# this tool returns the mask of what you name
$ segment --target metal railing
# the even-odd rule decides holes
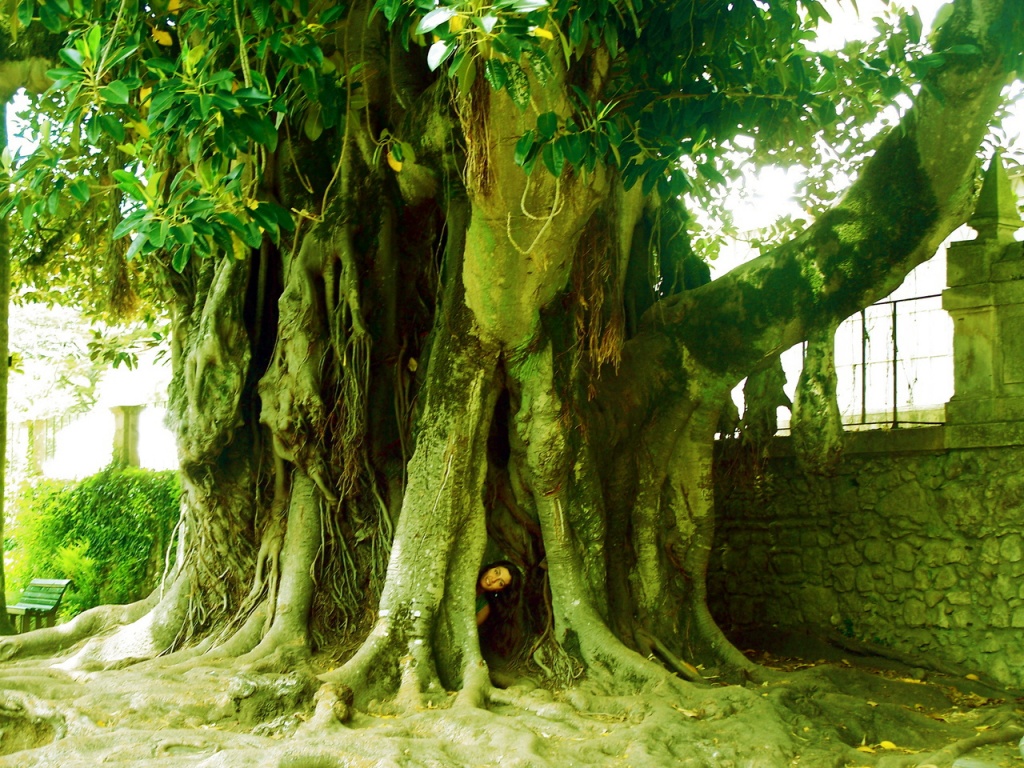
[[[952,320],[941,306],[941,293],[909,298],[883,300],[866,308],[846,321],[836,333],[836,364],[839,383],[838,397],[840,410],[848,427],[897,427],[915,425],[938,424],[944,423],[944,404],[953,394]]]

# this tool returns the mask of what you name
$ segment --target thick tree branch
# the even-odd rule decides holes
[[[738,381],[763,360],[803,340],[814,325],[840,320],[893,291],[914,267],[931,257],[944,239],[967,218],[973,194],[977,151],[999,102],[1007,77],[1002,51],[1006,51],[1006,40],[996,39],[987,21],[999,18],[1006,0],[960,0],[948,26],[961,46],[968,37],[981,53],[948,57],[948,63],[925,84],[904,120],[887,136],[845,198],[793,241],[736,269],[708,285],[666,301],[660,312],[649,312],[646,322],[681,340],[696,361],[711,372]]]
[[[50,68],[65,40],[64,35],[50,33],[39,24],[35,24],[15,37],[11,35],[6,19],[0,19],[0,101],[7,102],[20,88],[26,88],[31,91],[40,92],[49,87],[51,81],[44,74]]]

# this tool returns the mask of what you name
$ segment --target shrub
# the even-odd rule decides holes
[[[62,603],[61,616],[67,618],[95,605],[130,602],[143,598],[155,587],[162,573],[165,553],[179,517],[180,486],[176,472],[112,467],[79,482],[44,480],[25,486],[15,503],[13,526],[8,533],[6,567],[9,601],[15,600],[32,578],[67,578],[73,580]]]

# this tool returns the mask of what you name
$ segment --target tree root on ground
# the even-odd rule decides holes
[[[981,732],[974,736],[957,741],[923,758],[910,759],[904,762],[891,764],[891,768],[906,766],[914,768],[950,768],[956,759],[980,747],[989,745],[1021,740],[1024,736],[1024,727],[1017,725],[1007,725],[1003,727]],[[890,764],[886,763],[884,767],[880,761],[879,768],[890,768]]]
[[[54,627],[37,629],[23,634],[0,637],[0,662],[22,657],[62,653],[83,640],[102,634],[113,628],[129,625],[140,619],[156,607],[160,596],[155,592],[144,600],[126,605],[107,605],[95,607],[80,614],[69,622]]]
[[[655,685],[633,693],[634,681],[624,680],[617,695],[601,671],[568,689],[552,691],[527,682],[498,690],[485,684],[486,667],[464,673],[465,702],[446,691],[440,707],[424,696],[425,705],[400,712],[386,704],[355,712],[353,692],[337,684],[323,683],[304,668],[285,674],[238,669],[237,658],[230,667],[199,668],[177,676],[148,663],[129,670],[70,675],[26,661],[0,667],[0,728],[6,730],[0,748],[2,768],[90,768],[94,765],[243,768],[273,765],[339,765],[337,754],[354,766],[422,764],[465,766],[492,763],[514,766],[557,766],[568,762],[711,768],[727,764],[777,766],[799,763],[807,766],[875,765],[879,768],[948,768],[958,756],[983,745],[1009,741],[1024,736],[1024,728],[995,719],[1014,705],[979,712],[980,718],[924,719],[939,701],[950,703],[942,686],[903,684],[899,700],[883,700],[885,690],[896,693],[892,679],[879,679],[868,689],[856,682],[871,676],[856,669],[831,665],[790,672],[786,683],[748,688],[691,686],[652,663],[671,688]],[[853,751],[862,736],[850,723],[865,713],[871,718],[861,723],[869,745],[884,737],[925,752],[873,755]],[[386,639],[371,660],[370,677],[410,641],[388,646]],[[907,710],[906,701],[923,701],[923,714]],[[490,712],[471,704],[483,692]],[[976,733],[978,723],[992,723],[992,730]],[[8,743],[22,751],[4,758]],[[905,692],[909,689],[930,690],[931,696]],[[918,731],[911,720],[931,723]],[[896,724],[891,716],[902,712],[906,716]]]
[[[150,604],[149,600],[123,607],[135,610],[120,612],[116,611],[117,606],[108,606],[123,622],[108,622],[106,629],[112,624],[118,628],[112,634],[101,636],[95,633],[74,655],[54,666],[65,669],[106,669],[117,668],[155,657],[170,647],[184,622],[187,609],[187,593],[188,579],[180,574],[155,604]],[[73,625],[77,619],[67,624],[52,629],[56,630]],[[133,622],[123,623],[124,618],[136,617]]]

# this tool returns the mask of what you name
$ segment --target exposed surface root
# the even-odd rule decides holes
[[[80,648],[75,655],[61,662],[61,666],[66,669],[106,669],[119,667],[155,657],[170,647],[184,621],[187,608],[186,594],[189,581],[180,575],[155,604],[130,623],[119,625],[111,635],[93,637]],[[122,618],[135,615],[136,611],[122,613]],[[141,603],[143,608],[149,607]]]
[[[156,605],[158,595],[154,594],[145,600],[127,605],[104,605],[85,611],[69,622],[55,627],[38,629],[27,633],[0,637],[0,661],[8,661],[13,659],[62,652],[84,639],[101,634],[112,628],[133,622],[142,617]]]
[[[684,766],[691,768],[813,766],[875,766],[879,768],[948,768],[957,757],[973,750],[986,764],[1001,765],[1019,753],[1011,742],[1023,736],[1012,693],[999,699],[969,692],[973,682],[943,678],[921,683],[904,670],[873,674],[839,663],[780,663],[768,658],[779,678],[763,686],[657,686],[640,695],[608,695],[603,681],[585,681],[565,691],[549,691],[526,679],[499,690],[474,679],[465,689],[485,693],[489,709],[458,705],[451,695],[397,712],[385,706],[353,709],[354,692],[336,683],[324,684],[306,668],[283,669],[293,661],[280,655],[281,670],[257,671],[234,667],[198,668],[170,675],[149,663],[125,670],[68,673],[30,661],[0,665],[1,768],[83,768],[97,765],[265,768],[333,766],[368,767],[436,765],[449,767],[491,765],[543,768],[570,765]],[[381,647],[374,663],[386,656]]]

